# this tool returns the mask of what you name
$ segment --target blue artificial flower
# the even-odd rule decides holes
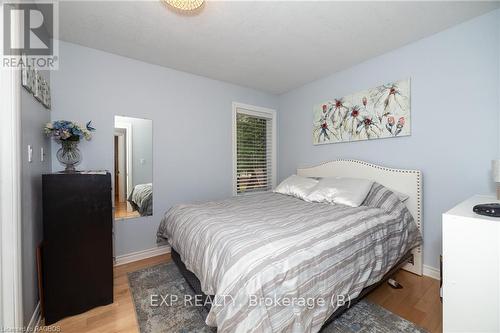
[[[81,126],[75,122],[64,120],[58,120],[51,123],[47,123],[44,128],[44,132],[47,136],[51,136],[57,141],[64,141],[69,140],[74,141],[78,141],[82,138],[85,138],[86,140],[90,140],[92,136],[90,132],[96,130],[91,125],[91,121],[87,122],[86,127]]]
[[[83,135],[82,131],[77,127],[73,127],[72,132],[73,135],[77,136],[82,137]]]

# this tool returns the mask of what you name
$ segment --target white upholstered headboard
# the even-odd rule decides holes
[[[370,179],[383,185],[388,188],[408,195],[409,197],[406,203],[407,207],[414,218],[421,233],[423,236],[422,219],[422,173],[418,170],[395,169],[377,165],[362,161],[345,159],[341,159],[323,163],[319,165],[310,167],[297,169],[297,174],[301,176],[310,177],[346,177]],[[406,264],[403,268],[418,275],[422,275],[423,269],[422,250],[421,245],[413,251],[413,263]]]

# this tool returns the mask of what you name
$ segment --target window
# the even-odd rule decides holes
[[[276,150],[275,119],[275,110],[234,103],[233,106],[233,194],[238,195],[256,192],[270,191],[275,185],[276,167],[275,154]]]

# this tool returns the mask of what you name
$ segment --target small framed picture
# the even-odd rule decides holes
[[[32,92],[34,96],[37,100],[42,101],[43,87],[44,81],[43,77],[40,76],[38,72],[39,71],[35,69],[35,75],[34,82],[35,84],[32,90]]]
[[[28,67],[27,70],[27,84],[28,88],[27,89],[33,94],[36,87],[36,72],[34,68]]]
[[[51,106],[51,97],[50,86],[46,81],[45,83],[45,88],[43,98],[43,103],[44,107],[50,110]]]
[[[23,53],[22,57],[21,72],[21,76],[22,86],[34,96],[46,109],[51,110],[51,100],[50,85],[38,71],[37,69],[31,67],[26,61],[26,57]]]
[[[42,88],[41,101],[42,105],[46,106],[45,105],[46,103],[47,89],[48,84],[44,79],[43,81]]]
[[[28,74],[30,68],[27,63],[27,59],[25,54],[22,54],[21,59],[22,63],[21,64],[21,74],[22,86],[27,90],[31,92],[31,86],[29,85]]]
[[[34,96],[43,104],[44,104],[45,99],[46,91],[47,82],[45,80],[41,75],[40,78],[40,92],[39,97]]]

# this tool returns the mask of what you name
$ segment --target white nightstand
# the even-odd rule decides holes
[[[471,211],[474,205],[482,203],[500,203],[495,197],[477,195],[465,201],[443,214],[443,332],[500,332],[500,218],[495,218],[478,215]]]

